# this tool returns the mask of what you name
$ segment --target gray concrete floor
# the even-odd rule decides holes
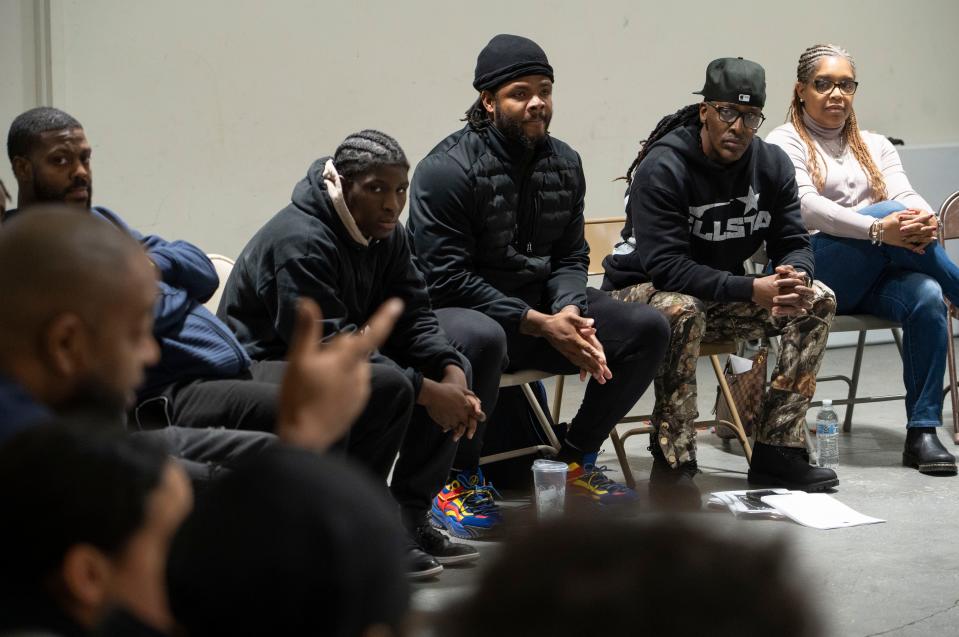
[[[845,636],[897,635],[904,636],[959,634],[959,548],[951,543],[953,531],[959,534],[959,513],[955,504],[959,495],[959,478],[925,476],[901,466],[905,414],[903,401],[856,405],[852,433],[840,436],[840,486],[833,496],[860,512],[887,520],[884,524],[824,531],[807,528],[785,520],[737,520],[727,513],[709,511],[685,516],[691,521],[748,539],[767,540],[782,537],[791,549],[806,587],[824,620],[828,635]],[[701,474],[696,480],[702,492],[746,488],[746,463],[738,444],[726,445],[708,431],[700,431],[698,439]],[[498,552],[496,542],[477,542],[482,557],[477,566],[448,569],[435,580],[414,585],[413,608],[422,615],[438,612],[473,589],[484,565]],[[878,395],[902,392],[901,363],[894,345],[867,345],[859,395]],[[651,461],[645,435],[628,440],[627,451],[641,497],[645,498]],[[715,381],[707,359],[699,359],[700,413],[705,418],[710,413],[715,395]],[[829,349],[820,374],[850,373],[854,348]],[[568,378],[562,417],[569,418],[581,400],[582,385],[573,377]],[[840,383],[822,383],[816,398],[839,398],[845,387]],[[940,431],[940,437],[952,452],[951,409],[947,403],[943,416],[949,425]],[[621,476],[611,445],[607,444],[600,460]],[[638,415],[651,412],[652,390],[633,409]],[[525,506],[525,501],[516,499],[505,502],[508,507]],[[643,505],[639,516],[650,515]],[[816,410],[809,410],[808,419],[812,421]],[[842,422],[843,407],[836,409]],[[742,601],[748,612],[749,600]]]

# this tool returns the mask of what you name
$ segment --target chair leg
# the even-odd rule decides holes
[[[957,385],[956,354],[955,355],[954,334],[952,319],[947,310],[947,332],[948,336],[947,349],[947,357],[949,380],[949,393],[951,398],[952,412],[954,444],[959,445],[959,399]]]
[[[544,413],[529,384],[524,383],[521,386],[522,391],[534,413],[538,423],[539,423],[543,432],[550,444],[558,453],[561,447],[561,444],[556,436],[551,424],[545,413]]]
[[[859,332],[859,334],[852,375],[847,396],[847,403],[843,426],[843,431],[847,433],[851,431],[852,419],[858,387],[859,379],[867,332],[864,330]]]
[[[565,375],[559,375],[555,377],[554,393],[551,410],[551,414],[553,422],[558,424],[560,422],[560,418],[565,382]]]
[[[615,427],[610,431],[610,439],[612,443],[623,473],[626,485],[631,489],[635,489],[635,480],[627,459],[623,440],[620,437]]]
[[[897,328],[892,328],[891,331],[896,345],[901,358],[903,350],[901,329]]]
[[[751,463],[752,450],[743,425],[740,418],[737,406],[733,398],[724,374],[720,360],[718,355],[710,355],[710,360],[715,374],[723,395],[729,407],[734,426],[734,430],[743,448],[747,459],[747,463]]]

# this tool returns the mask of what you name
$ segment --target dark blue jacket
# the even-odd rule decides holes
[[[92,212],[128,232],[142,244],[161,274],[158,299],[154,317],[154,334],[162,348],[160,362],[147,370],[145,383],[138,392],[138,397],[142,399],[158,393],[174,382],[199,378],[233,378],[249,369],[251,361],[231,331],[209,311],[202,304],[210,298],[219,285],[219,279],[213,264],[199,248],[185,241],[167,241],[154,235],[144,236],[131,228],[116,214],[104,207],[94,207]]]
[[[104,207],[93,207],[91,212],[131,235],[142,244],[161,275],[158,298],[154,318],[154,334],[160,345],[162,355],[158,364],[146,370],[146,380],[138,392],[138,399],[142,400],[158,394],[173,383],[201,378],[235,378],[247,370],[252,362],[230,330],[202,305],[217,289],[219,280],[214,266],[200,249],[186,241],[167,241],[154,235],[143,235],[129,227],[117,214]],[[9,219],[17,214],[18,210],[9,210],[4,219]]]
[[[0,374],[0,445],[21,430],[36,425],[52,420],[53,414],[49,409],[39,403],[20,385]]]

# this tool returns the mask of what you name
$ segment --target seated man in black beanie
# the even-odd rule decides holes
[[[316,160],[293,190],[291,202],[264,225],[244,248],[227,282],[218,312],[254,360],[276,360],[286,356],[296,301],[300,296],[314,299],[324,312],[324,334],[351,333],[368,321],[370,310],[392,295],[403,299],[407,306],[387,344],[373,356],[372,397],[368,409],[358,418],[357,429],[406,432],[394,468],[395,450],[370,438],[350,437],[346,452],[385,480],[393,468],[390,487],[412,539],[410,550],[411,575],[436,575],[442,565],[474,560],[479,553],[467,544],[452,542],[429,524],[428,515],[432,499],[445,483],[459,439],[468,439],[483,416],[487,403],[493,403],[504,358],[501,328],[481,313],[462,309],[433,312],[424,280],[413,263],[406,234],[398,219],[406,203],[409,163],[397,140],[379,131],[366,130],[348,136],[331,156]]]
[[[394,508],[382,488],[347,462],[330,456],[320,457],[302,450],[277,446],[215,485],[182,527],[171,548],[168,572],[171,608],[176,619],[191,637],[211,637],[215,635],[324,635],[348,637],[401,635],[409,600],[401,529]]]
[[[645,391],[662,359],[669,336],[668,324],[658,311],[612,300],[607,294],[586,286],[589,249],[584,237],[585,180],[579,155],[570,146],[547,134],[552,114],[553,70],[540,46],[525,37],[497,34],[478,55],[473,85],[480,95],[467,112],[467,125],[440,142],[416,168],[411,188],[409,230],[435,306],[470,308],[495,319],[503,329],[510,370],[530,368],[591,378],[558,457],[571,464],[568,479],[571,492],[603,504],[633,500],[636,494],[605,476],[595,459],[605,438]],[[466,474],[449,485],[434,504],[434,517],[453,531],[472,515],[467,506],[473,491],[485,485],[478,467],[482,435],[461,443],[455,466]]]

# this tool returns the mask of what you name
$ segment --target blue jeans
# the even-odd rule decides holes
[[[942,296],[959,306],[959,269],[937,242],[929,245],[923,255],[889,245],[874,246],[867,240],[841,238],[819,232],[811,237],[816,261],[816,278],[832,288],[837,297],[837,314],[864,313],[899,322],[903,325],[903,374],[906,391],[907,427],[940,426],[942,421],[942,383],[947,357],[947,317]],[[859,213],[879,218],[906,208],[897,202],[887,200],[862,209]]]

